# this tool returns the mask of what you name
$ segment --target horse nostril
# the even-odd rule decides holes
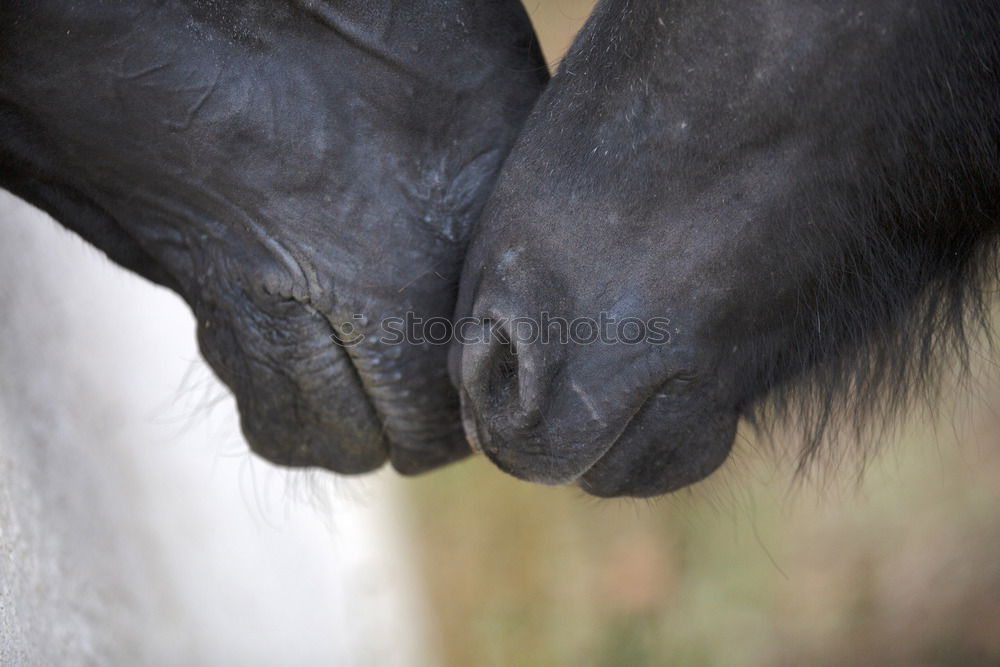
[[[486,455],[495,455],[503,449],[507,455],[512,455],[525,439],[530,439],[541,421],[547,397],[544,379],[553,361],[553,355],[546,359],[541,348],[529,339],[515,336],[506,324],[507,319],[482,319],[479,329],[465,328],[462,347],[453,351],[461,357],[454,367],[461,380],[460,392],[465,427],[470,437]]]
[[[519,367],[522,361],[519,357],[517,347],[509,332],[502,324],[490,319],[484,319],[475,339],[462,343],[460,371],[464,395],[479,409],[494,413],[516,404],[521,396],[521,371]]]
[[[499,407],[516,401],[518,397],[518,357],[517,350],[512,341],[501,332],[494,331],[490,341],[489,350],[489,360],[486,372],[486,394],[493,407]]]

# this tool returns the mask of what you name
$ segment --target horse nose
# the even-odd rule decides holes
[[[545,379],[551,376],[552,362],[547,363],[546,352],[538,341],[518,337],[510,324],[510,318],[492,317],[483,320],[472,336],[466,336],[452,351],[452,378],[458,382],[462,405],[462,417],[467,436],[474,448],[480,451],[502,470],[522,479],[545,484],[561,484],[572,480],[579,474],[578,470],[559,465],[557,458],[553,457],[541,429]]]
[[[530,357],[537,352],[531,347],[535,342],[516,339],[506,317],[490,317],[482,320],[480,324],[472,330],[472,337],[466,331],[457,351],[459,370],[459,388],[474,404],[488,411],[503,411],[521,418],[515,421],[525,422],[529,414],[537,411],[537,365],[530,362]]]

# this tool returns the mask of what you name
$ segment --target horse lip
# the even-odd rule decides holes
[[[478,423],[472,411],[468,406],[469,400],[465,391],[463,389],[460,399],[460,404],[461,418],[464,431],[471,450],[475,453],[481,454],[484,453],[480,441],[478,429]]]
[[[486,456],[492,463],[505,472],[519,479],[552,486],[572,484],[578,482],[596,466],[600,464],[618,443],[631,426],[635,418],[652,397],[656,396],[660,390],[654,392],[635,409],[623,423],[621,427],[607,443],[597,448],[598,453],[580,467],[566,466],[561,474],[544,477],[528,474],[518,466],[512,466],[501,457],[497,458],[488,444],[490,439],[488,434],[482,434],[479,429],[479,422],[473,409],[471,399],[464,389],[460,393],[462,422],[466,437],[472,451]],[[571,451],[558,457],[531,455],[533,459],[570,463],[576,458]],[[577,442],[573,445],[562,449],[586,450],[591,443],[585,442]],[[513,472],[510,468],[517,468],[517,473]]]
[[[602,451],[600,455],[578,474],[565,482],[566,484],[582,482],[584,477],[605,460],[628,432],[631,427],[638,416],[653,400],[665,397],[664,391],[664,387],[677,378],[671,378],[660,385],[643,400],[627,419],[606,448]]]
[[[562,465],[563,471],[559,474],[542,477],[530,474],[526,474],[520,469],[516,474],[510,470],[511,466],[501,458],[497,459],[488,446],[484,448],[479,436],[477,420],[472,416],[467,423],[463,412],[463,422],[467,430],[467,436],[475,452],[483,454],[497,467],[517,478],[550,486],[569,485],[577,482],[602,461],[620,440],[631,424],[634,414],[626,421],[623,427],[607,444],[600,448],[600,453],[581,467]],[[532,455],[532,459],[539,461],[569,463],[574,462],[573,452],[556,457]],[[583,450],[587,448],[589,443],[583,442],[577,442],[569,447],[573,450]]]
[[[606,448],[602,451],[598,457],[594,460],[574,478],[570,482],[577,482],[605,459],[628,431],[637,417],[651,400],[656,397],[661,393],[661,388],[658,388],[637,407],[623,424]]]

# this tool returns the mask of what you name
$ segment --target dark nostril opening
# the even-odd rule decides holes
[[[490,361],[487,372],[487,394],[494,407],[505,405],[517,400],[518,394],[518,359],[517,350],[508,332],[487,322],[489,335]]]

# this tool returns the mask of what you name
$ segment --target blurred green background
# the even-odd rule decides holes
[[[942,402],[935,422],[917,415],[863,472],[860,462],[818,466],[805,477],[795,477],[794,441],[762,448],[744,431],[728,464],[707,482],[658,501],[597,501],[572,488],[542,488],[506,477],[480,457],[401,485],[409,506],[413,537],[419,543],[419,566],[430,601],[430,623],[440,658],[448,665],[522,665],[835,666],[1000,666],[1000,375],[992,358],[982,351],[979,379]],[[527,2],[550,65],[556,64],[593,4],[578,0],[531,0]]]

